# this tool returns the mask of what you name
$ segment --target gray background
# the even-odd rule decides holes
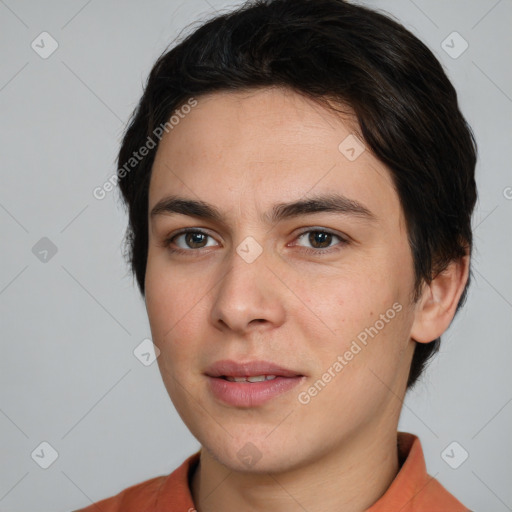
[[[0,0],[1,43],[0,94],[1,165],[0,218],[2,244],[0,275],[1,338],[0,375],[0,511],[63,511],[81,507],[149,478],[170,472],[199,446],[178,417],[164,389],[156,363],[145,367],[132,352],[150,333],[144,304],[127,272],[121,250],[126,218],[112,191],[103,201],[93,198],[92,191],[115,172],[115,158],[126,121],[139,98],[148,72],[161,51],[190,23],[187,33],[216,11],[237,4],[214,0],[160,1],[46,1]],[[510,371],[512,314],[512,276],[510,270],[512,201],[511,142],[512,85],[511,81],[512,5],[511,0],[405,0],[367,1],[363,3],[391,13],[429,46],[440,59],[459,93],[461,108],[475,132],[481,154],[477,170],[479,200],[474,219],[475,237],[474,276],[468,302],[443,338],[442,351],[405,402],[400,428],[420,435],[430,472],[471,509],[484,512],[512,510],[511,462],[512,382]],[[30,46],[46,30],[60,45],[53,54],[44,60]],[[441,43],[456,30],[470,46],[458,59],[448,54]],[[461,461],[466,450],[470,456],[455,470],[440,455],[453,440],[459,444],[450,453],[452,465]],[[47,470],[40,467],[52,454],[41,442],[47,441],[59,455]],[[461,39],[447,39],[452,55],[462,48]],[[48,245],[49,238],[58,252],[41,253]]]

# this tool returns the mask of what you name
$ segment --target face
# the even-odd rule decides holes
[[[208,452],[226,466],[239,471],[277,471],[299,466],[345,448],[357,438],[373,436],[388,425],[395,429],[412,355],[411,328],[415,314],[410,299],[414,281],[413,266],[403,214],[387,168],[354,139],[353,122],[291,91],[277,87],[241,92],[219,92],[197,98],[197,105],[161,140],[153,166],[149,194],[149,244],[145,285],[147,309],[154,343],[160,351],[158,363],[166,389],[185,424]],[[277,375],[263,382],[232,382],[234,376]]]

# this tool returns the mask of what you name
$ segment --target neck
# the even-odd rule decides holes
[[[217,461],[203,448],[198,468],[192,478],[191,489],[196,509],[200,512],[238,512],[242,510],[249,512],[267,511],[271,509],[284,510],[322,510],[326,512],[362,512],[366,510],[380,498],[388,488],[399,470],[396,427],[385,432],[381,430],[382,426],[378,424],[379,430],[370,428],[347,439],[335,449],[314,460],[305,461],[300,467],[277,473],[244,473],[232,471]]]

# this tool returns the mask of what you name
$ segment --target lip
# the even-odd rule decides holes
[[[230,360],[223,360],[215,363],[206,370],[205,374],[208,378],[210,391],[220,401],[231,406],[248,408],[259,406],[299,385],[306,378],[300,372],[288,369],[267,361],[253,361],[240,363]],[[232,382],[222,378],[227,376],[236,377],[249,377],[259,375],[275,375],[276,379],[258,382]]]
[[[241,377],[245,377],[261,375],[274,375],[282,377],[292,377],[303,376],[300,372],[285,368],[268,361],[257,360],[241,363],[231,360],[219,360],[206,369],[205,374],[211,377],[220,377],[224,376]]]

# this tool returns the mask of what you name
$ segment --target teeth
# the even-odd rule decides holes
[[[258,375],[260,376],[240,377],[232,377],[230,376],[226,377],[227,380],[233,382],[261,382],[267,380],[272,380],[276,378],[276,376],[274,375]]]
[[[247,378],[248,381],[251,382],[261,382],[266,380],[264,379],[266,379],[264,375],[260,375],[262,376],[252,376]]]

